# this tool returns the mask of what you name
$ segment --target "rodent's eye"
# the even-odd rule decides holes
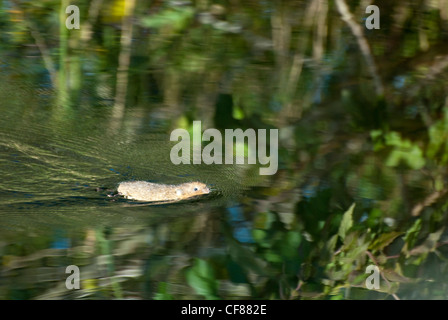
[[[198,188],[196,187],[195,186],[194,191],[198,191]]]

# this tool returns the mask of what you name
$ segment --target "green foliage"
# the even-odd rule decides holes
[[[448,161],[448,108],[443,108],[443,117],[432,125],[429,129],[429,142],[427,152],[428,157],[437,161],[441,164],[446,164]]]
[[[158,290],[154,297],[155,300],[173,300],[173,296],[172,295],[168,293],[168,290],[169,284],[165,282],[159,282],[158,289]]]
[[[146,17],[142,19],[142,24],[147,27],[160,29],[165,28],[169,28],[169,33],[176,33],[181,31],[185,29],[190,21],[194,14],[193,8],[189,7],[184,7],[175,9],[169,8],[162,10],[156,14]]]
[[[402,139],[398,132],[391,132],[385,133],[380,130],[375,130],[370,133],[374,142],[374,150],[378,151],[386,147],[390,149],[389,155],[386,159],[386,166],[396,167],[405,164],[409,167],[416,170],[422,168],[426,162],[421,149],[417,144],[406,139]]]
[[[381,234],[377,239],[370,244],[369,248],[372,252],[381,251],[393,242],[395,239],[403,234],[402,232],[392,231],[394,232],[385,233]]]
[[[206,260],[200,259],[195,259],[193,266],[186,270],[186,274],[185,275],[187,282],[198,294],[203,295],[207,299],[218,299],[218,290],[219,282],[215,278],[214,271],[212,267]]]
[[[355,204],[351,204],[353,205],[344,213],[339,229],[338,234],[342,241],[343,240],[344,241],[347,231],[350,230],[353,224],[353,211],[355,207]]]

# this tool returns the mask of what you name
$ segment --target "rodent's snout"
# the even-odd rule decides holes
[[[207,186],[203,186],[203,187],[197,190],[194,191],[198,191],[204,194],[207,194],[211,192],[211,189]]]
[[[207,194],[211,192],[210,188],[205,184],[200,182],[191,182],[193,183],[189,183],[188,189],[192,196],[203,194]]]

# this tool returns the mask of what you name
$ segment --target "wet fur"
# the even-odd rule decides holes
[[[121,182],[118,187],[118,193],[129,199],[141,201],[178,201],[201,195],[210,193],[210,189],[204,183],[198,182],[190,182],[177,185],[172,185],[152,183],[144,181],[129,181],[127,182]]]

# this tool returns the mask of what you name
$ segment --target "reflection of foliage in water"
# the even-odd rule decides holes
[[[6,236],[1,246],[2,270],[12,280],[0,290],[0,298],[64,296],[68,293],[46,284],[48,268],[73,263],[108,271],[100,274],[93,272],[85,281],[85,289],[72,297],[107,297],[180,298],[188,297],[223,298],[437,298],[446,298],[446,205],[448,102],[446,91],[447,71],[447,11],[426,0],[411,6],[411,1],[381,4],[381,30],[364,30],[385,89],[383,97],[376,96],[371,74],[353,36],[340,17],[337,7],[326,1],[267,1],[227,6],[209,5],[204,2],[136,2],[130,15],[134,24],[130,32],[124,18],[125,1],[104,2],[99,0],[79,3],[83,17],[81,30],[57,35],[58,1],[37,2],[5,1],[0,9],[1,38],[2,61],[20,70],[2,72],[2,98],[13,91],[22,107],[13,108],[2,100],[1,107],[12,121],[3,130],[22,123],[26,128],[52,92],[46,88],[52,85],[60,98],[55,107],[45,107],[48,122],[29,131],[37,135],[41,128],[65,128],[67,133],[85,141],[97,121],[107,139],[134,142],[147,130],[167,132],[176,127],[191,128],[191,121],[201,119],[205,127],[230,128],[280,128],[280,170],[274,177],[256,177],[249,171],[241,170],[243,184],[252,187],[248,193],[238,197],[238,219],[230,206],[162,223],[155,227],[138,230],[116,228],[109,239],[90,230],[70,236],[70,248],[52,248],[50,235],[38,236],[17,244]],[[14,284],[11,272],[24,266],[43,267],[41,278],[33,280],[41,287],[30,290],[24,283]],[[364,289],[365,267],[376,263],[382,272],[380,291]],[[64,171],[82,177],[90,183],[106,173],[102,171],[83,172],[86,166]],[[63,167],[64,161],[52,155],[58,151],[39,148],[47,166]],[[349,7],[358,24],[366,14],[359,4]],[[17,84],[43,84],[36,90],[23,94]],[[118,38],[126,32],[134,34],[130,48]],[[128,77],[128,82],[114,81],[117,68]],[[117,102],[123,93],[128,106],[125,113]],[[27,185],[18,180],[17,184],[26,191]],[[89,157],[79,158],[92,165]],[[11,145],[1,144],[9,153]],[[53,180],[62,172],[54,170]]]

